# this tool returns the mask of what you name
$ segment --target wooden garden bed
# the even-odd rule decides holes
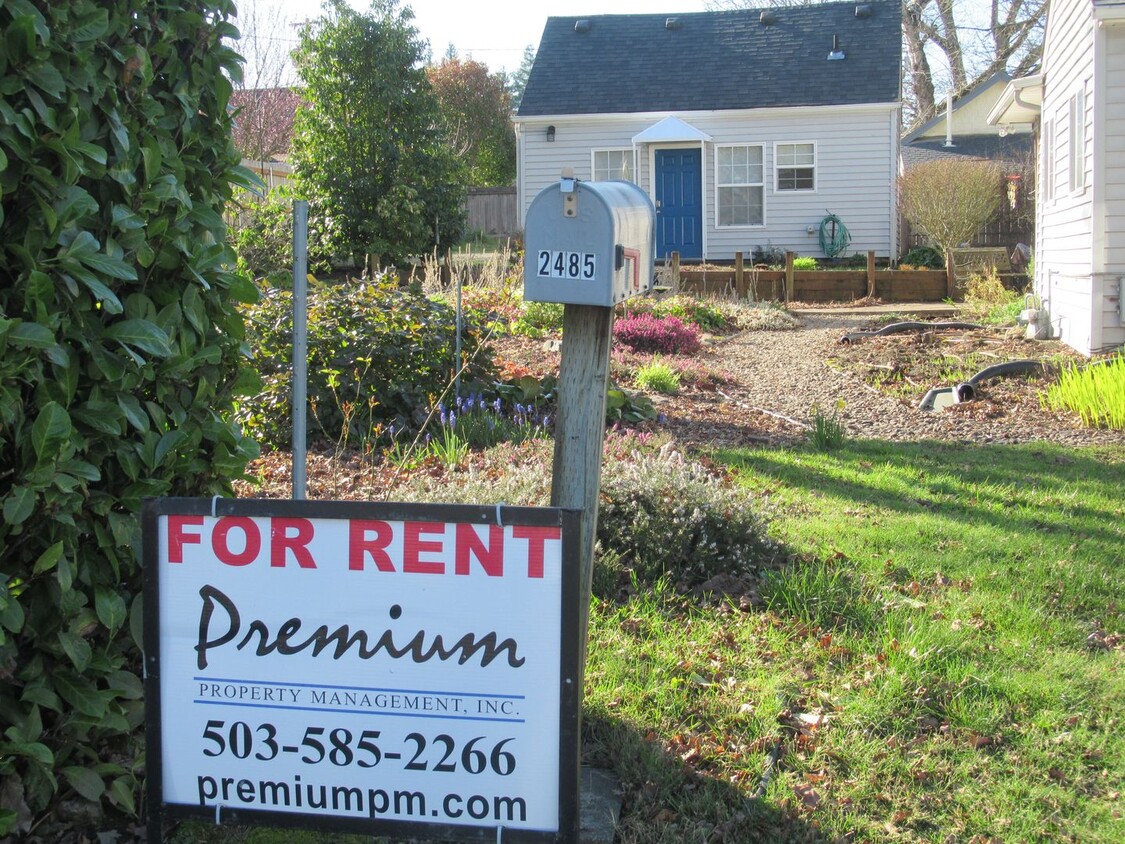
[[[690,266],[681,266],[673,259],[671,284],[673,288],[696,294],[729,296],[740,299],[749,298],[753,284],[753,299],[763,300],[817,302],[846,301],[874,297],[890,302],[938,302],[946,298],[946,273],[942,270],[875,270],[874,253],[869,253],[866,269],[797,271],[792,268],[791,252],[785,270],[756,269],[746,266],[736,257],[735,265],[729,268],[694,269]]]

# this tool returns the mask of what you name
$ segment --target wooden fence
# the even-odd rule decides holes
[[[519,219],[516,200],[516,188],[469,188],[466,196],[467,230],[495,236],[511,236],[519,232]]]
[[[679,264],[678,255],[672,254],[667,281],[672,289],[696,294],[726,296],[741,299],[749,298],[752,290],[754,300],[817,302],[848,301],[872,297],[888,302],[940,302],[946,298],[946,273],[942,270],[876,270],[874,253],[869,251],[866,269],[798,271],[793,268],[794,253],[787,253],[786,270],[773,270],[744,266],[742,253],[737,253],[733,267],[718,269],[697,269]]]

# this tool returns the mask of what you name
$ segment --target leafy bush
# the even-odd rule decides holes
[[[240,192],[234,205],[238,208],[237,221],[231,228],[231,239],[238,257],[237,264],[239,271],[251,278],[264,279],[272,286],[291,287],[293,260],[293,191],[285,185],[274,190],[263,200],[248,191]],[[339,250],[337,228],[333,219],[322,213],[320,203],[313,201],[309,205],[307,251],[309,272],[324,275],[332,270],[331,256]]]
[[[816,259],[811,256],[796,256],[793,261],[794,270],[801,271],[814,271],[820,268]]]
[[[636,351],[667,354],[692,354],[700,349],[700,339],[698,330],[693,326],[685,325],[677,316],[658,317],[651,314],[642,313],[637,315],[628,314],[614,324],[613,333],[615,338]]]
[[[699,584],[720,573],[739,574],[751,572],[773,558],[776,548],[767,535],[765,522],[747,495],[666,446],[659,454],[636,452],[630,461],[609,461],[603,470],[597,533],[602,549],[626,559],[638,581],[651,584],[666,574],[682,584]]]
[[[902,263],[922,268],[941,269],[945,267],[944,257],[940,251],[930,246],[919,246],[911,249],[902,259]]]
[[[678,392],[680,384],[680,374],[668,364],[658,358],[654,358],[651,362],[640,367],[637,372],[635,378],[638,388],[644,390],[667,394],[673,394]]]
[[[140,728],[144,717],[137,636],[141,582],[138,513],[144,496],[231,494],[230,480],[239,476],[255,449],[226,418],[238,383],[244,325],[234,302],[255,297],[255,289],[224,269],[232,260],[221,215],[235,182],[251,184],[233,147],[227,106],[239,58],[222,40],[235,36],[230,0],[147,3],[35,2],[11,0],[0,5],[0,85],[0,392],[0,837],[22,835],[47,815],[55,798],[76,796],[135,815],[142,754]],[[41,840],[64,840],[49,824],[37,828]]]
[[[513,326],[513,333],[536,338],[542,336],[546,333],[561,331],[563,323],[564,305],[557,303],[524,301],[522,312]]]
[[[419,429],[452,380],[455,368],[456,314],[450,307],[426,298],[418,288],[400,288],[387,276],[376,281],[311,285],[308,297],[308,394],[311,416],[322,435],[330,441],[352,444],[367,440],[389,424],[411,432]],[[262,391],[240,403],[237,417],[261,442],[284,447],[291,438],[292,297],[289,291],[270,289],[247,313],[251,346],[262,382]],[[479,337],[471,326],[463,330],[463,354],[469,365],[461,377],[466,382],[490,377],[491,357],[481,349]]]

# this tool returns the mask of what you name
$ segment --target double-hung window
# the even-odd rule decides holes
[[[634,181],[633,174],[633,153],[631,149],[607,149],[593,151],[593,181],[617,180]]]
[[[764,157],[762,145],[729,145],[716,147],[716,162],[717,215],[719,227],[764,226]]]
[[[816,143],[807,143],[779,143],[775,145],[774,156],[777,191],[815,191]]]

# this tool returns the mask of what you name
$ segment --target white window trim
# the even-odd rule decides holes
[[[590,152],[591,176],[591,180],[598,181],[597,177],[596,158],[598,153],[623,153],[627,158],[631,165],[633,173],[633,177],[630,181],[637,184],[637,164],[634,147],[629,146],[621,147],[608,147],[592,148]]]
[[[714,180],[714,224],[716,229],[724,231],[745,230],[757,230],[766,228],[768,223],[767,194],[765,179],[768,168],[765,158],[766,144],[762,142],[746,142],[742,143],[729,143],[715,144],[713,168]],[[720,209],[719,194],[722,187],[738,187],[742,186],[755,187],[760,185],[762,192],[762,224],[752,224],[724,225],[720,223]],[[719,150],[725,148],[740,148],[742,147],[759,147],[762,152],[762,182],[741,184],[737,185],[720,183],[718,170],[719,166]]]
[[[816,140],[787,140],[785,141],[775,141],[773,148],[773,193],[778,194],[817,194],[819,181],[818,174],[818,146]],[[783,146],[809,145],[813,146],[813,161],[812,165],[813,175],[813,188],[783,189],[778,188],[778,182],[780,166],[779,164],[778,147]]]

